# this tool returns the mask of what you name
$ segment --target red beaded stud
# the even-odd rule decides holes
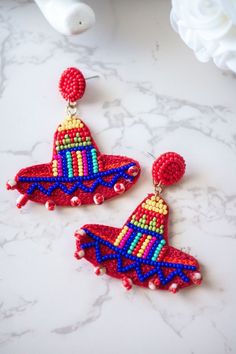
[[[186,165],[184,160],[183,157],[178,154],[174,152],[168,152],[166,153],[161,155],[154,163],[152,169],[153,180],[155,184],[159,183],[165,186],[168,186],[173,184],[177,182],[183,177],[185,170]]]
[[[67,69],[62,73],[59,83],[59,89],[64,99],[71,102],[75,102],[81,98],[84,94],[86,86],[86,82],[84,77],[82,73],[77,69],[72,67]]]

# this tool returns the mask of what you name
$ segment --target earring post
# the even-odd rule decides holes
[[[98,78],[101,76],[97,75],[93,75],[95,76],[86,77],[85,79],[86,81],[92,79]]]

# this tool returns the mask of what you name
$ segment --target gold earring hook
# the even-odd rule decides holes
[[[160,182],[156,184],[155,183],[155,182],[152,183],[154,184],[155,196],[156,198],[159,197],[162,193],[164,189],[164,185],[160,184],[162,183]]]
[[[66,112],[68,116],[68,120],[69,119],[75,116],[77,112],[77,102],[72,102],[68,101],[66,108]]]

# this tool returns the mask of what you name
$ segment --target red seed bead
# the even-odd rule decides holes
[[[122,283],[125,289],[128,291],[132,289],[132,280],[126,276],[125,275],[122,279]]]
[[[84,77],[80,70],[72,67],[67,69],[62,73],[59,83],[59,89],[64,99],[71,102],[75,102],[81,98],[84,94],[86,86],[86,82]]]
[[[184,160],[183,157],[178,154],[174,152],[170,152],[163,154],[154,162],[152,170],[153,179],[155,184],[161,183],[161,184],[166,186],[171,185],[177,182],[181,179],[184,174],[186,165]]]
[[[51,200],[47,200],[45,204],[46,209],[50,211],[53,211],[54,210],[56,206],[55,202]]]
[[[121,194],[125,192],[125,185],[122,183],[116,183],[114,186],[114,190],[117,194]]]
[[[28,195],[26,194],[23,195],[22,193],[17,199],[16,205],[19,209],[26,204],[29,199]]]
[[[75,196],[71,198],[70,203],[72,207],[80,206],[82,203],[80,199],[76,196]]]
[[[97,205],[99,205],[103,203],[104,201],[104,196],[102,194],[98,193],[96,193],[93,198],[94,203]]]
[[[139,171],[139,168],[135,165],[133,166],[132,166],[127,170],[129,171],[127,171],[129,175],[134,177],[138,175]]]

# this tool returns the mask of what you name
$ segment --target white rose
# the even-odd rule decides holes
[[[231,70],[236,73],[236,0],[172,0],[172,8],[170,18],[172,26],[179,34],[183,41],[194,51],[196,56],[200,61],[205,62],[209,61],[212,58],[216,65],[222,69],[227,70]]]

